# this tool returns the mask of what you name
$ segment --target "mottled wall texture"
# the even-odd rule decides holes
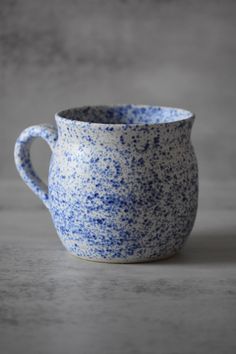
[[[192,136],[199,160],[200,175],[202,179],[228,180],[236,177],[236,31],[236,0],[207,0],[203,1],[185,0],[63,0],[38,1],[33,0],[0,0],[0,43],[1,76],[0,85],[0,105],[1,109],[0,126],[0,179],[13,179],[17,177],[13,161],[13,148],[15,139],[22,129],[33,124],[53,121],[53,113],[67,107],[87,104],[136,103],[177,106],[184,107],[195,112],[197,116]],[[35,142],[32,153],[36,167],[42,177],[47,175],[49,149],[44,142]]]

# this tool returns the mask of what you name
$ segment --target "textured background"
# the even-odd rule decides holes
[[[87,104],[136,103],[179,106],[194,111],[197,117],[193,131],[193,140],[199,160],[200,175],[202,179],[228,180],[236,177],[236,123],[235,119],[236,85],[235,65],[236,59],[236,1],[209,1],[112,0],[82,1],[70,0],[52,0],[45,2],[26,0],[1,0],[0,38],[1,64],[0,97],[1,114],[0,137],[0,179],[13,179],[18,177],[13,164],[13,148],[15,139],[22,129],[33,124],[53,121],[53,116],[55,112],[67,107]],[[41,176],[47,176],[49,149],[44,142],[36,142],[32,149],[35,165]]]
[[[99,0],[95,1],[51,0],[0,0],[0,192],[0,353],[64,354],[68,353],[95,354],[190,354],[236,354],[236,295],[235,269],[236,259],[236,142],[236,77],[235,73],[236,53],[236,1],[198,0],[161,0]],[[164,262],[135,265],[109,265],[80,261],[66,252],[58,239],[47,210],[18,177],[13,160],[14,142],[21,130],[32,124],[52,122],[54,113],[66,107],[86,104],[119,103],[123,102],[180,106],[194,111],[197,116],[193,131],[193,141],[198,157],[201,181],[199,210],[193,233],[182,253]],[[31,147],[36,170],[46,179],[49,155],[49,147],[39,140]]]

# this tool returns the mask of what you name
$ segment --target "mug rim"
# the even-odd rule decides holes
[[[166,106],[155,105],[139,104],[126,104],[107,104],[89,105],[85,105],[73,107],[61,110],[55,114],[55,120],[65,122],[72,122],[77,125],[82,125],[87,124],[89,125],[105,127],[106,126],[120,127],[135,126],[161,126],[177,124],[183,122],[187,122],[195,119],[195,113],[183,108],[178,107]],[[120,108],[122,107],[131,107],[139,109],[145,108],[146,109],[153,108],[151,109],[173,110],[177,112],[181,112],[186,114],[186,117],[171,121],[167,122],[157,122],[153,123],[153,122],[147,123],[142,122],[124,123],[116,123],[108,122],[110,123],[96,122],[76,119],[68,117],[62,115],[71,110],[82,110],[87,108],[96,109],[109,109]]]

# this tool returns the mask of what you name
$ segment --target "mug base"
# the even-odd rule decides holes
[[[129,264],[144,263],[148,263],[165,260],[171,258],[180,252],[177,250],[169,254],[162,256],[158,256],[147,258],[138,258],[134,259],[130,258],[112,259],[106,258],[92,258],[84,256],[79,256],[73,252],[68,251],[70,252],[68,253],[74,257],[75,257],[85,261],[100,263],[120,264]]]

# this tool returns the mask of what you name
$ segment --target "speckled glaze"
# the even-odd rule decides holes
[[[194,116],[191,112],[175,108],[148,106],[122,105],[118,106],[89,106],[62,111],[55,116],[57,128],[46,125],[32,126],[23,131],[17,140],[15,147],[15,160],[17,169],[25,182],[44,203],[49,210],[57,232],[66,249],[73,254],[88,260],[119,263],[151,261],[169,257],[178,252],[183,246],[192,229],[196,215],[198,199],[198,171],[196,158],[190,139]],[[32,168],[29,151],[31,143],[35,137],[40,137],[47,141],[52,151],[48,182],[48,188],[37,176]]]

